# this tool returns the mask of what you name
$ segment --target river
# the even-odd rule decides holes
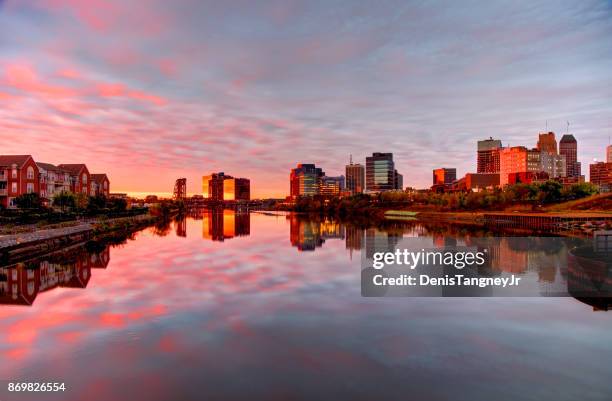
[[[360,260],[369,238],[422,237],[432,242],[487,235],[483,231],[429,226],[414,222],[367,230],[335,222],[261,213],[237,214],[229,211],[223,214],[205,213],[144,230],[113,244],[79,247],[29,262],[0,268],[0,377],[5,388],[8,381],[64,382],[67,390],[54,394],[0,394],[0,400],[222,400],[226,399],[433,400],[612,400],[612,315],[570,297],[536,298],[369,298],[361,296]],[[568,274],[561,262],[527,263],[518,273],[541,283],[563,283]],[[510,249],[503,255],[528,262],[530,256]]]

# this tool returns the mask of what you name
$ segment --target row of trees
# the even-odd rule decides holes
[[[393,207],[409,207],[417,205],[434,207],[441,210],[457,211],[462,210],[490,210],[501,209],[518,204],[528,204],[534,206],[544,205],[583,198],[598,193],[597,187],[590,183],[580,183],[565,187],[558,182],[550,180],[543,183],[533,184],[518,184],[506,186],[503,190],[499,188],[477,192],[463,192],[437,193],[429,191],[421,193],[409,193],[401,191],[392,191],[371,195],[358,194],[350,197],[337,198],[321,197],[308,197],[298,198],[292,208],[293,211],[301,212],[334,214],[341,217],[355,215],[371,215],[379,213],[381,209]]]
[[[61,210],[61,212],[73,212],[91,214],[97,214],[109,211],[114,212],[124,212],[127,208],[127,203],[125,199],[109,198],[100,195],[96,196],[88,196],[82,193],[60,192],[53,197],[52,202],[53,207]],[[42,198],[36,193],[30,193],[28,194],[23,194],[15,198],[15,203],[17,208],[25,210],[46,210]]]
[[[557,181],[550,180],[543,183],[531,184],[521,183],[507,186],[503,189],[486,190],[479,192],[458,192],[441,194],[432,192],[417,194],[413,197],[413,202],[418,204],[433,205],[446,210],[480,210],[501,209],[518,204],[526,204],[534,206],[541,206],[579,199],[596,194],[598,191],[597,187],[590,183],[580,183],[565,187]]]

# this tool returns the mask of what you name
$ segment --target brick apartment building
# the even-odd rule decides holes
[[[14,201],[18,196],[29,193],[37,193],[48,204],[55,195],[63,191],[77,193],[83,193],[90,196],[101,194],[108,197],[110,193],[110,182],[106,174],[90,174],[86,164],[65,164],[55,165],[48,163],[36,162],[31,155],[0,155],[0,205],[6,208],[16,207]]]
[[[93,194],[95,196],[99,196],[99,195],[107,197],[111,196],[110,195],[110,182],[106,174],[91,174],[90,176]]]
[[[0,205],[6,208],[15,206],[14,203],[15,198],[26,193],[39,193],[40,188],[39,183],[39,169],[31,155],[0,155]]]

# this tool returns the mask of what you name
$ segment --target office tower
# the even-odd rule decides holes
[[[612,145],[608,145],[606,149],[606,159],[607,163],[612,163]]]
[[[399,190],[403,190],[403,175],[397,172],[397,170],[394,170],[394,189]]]
[[[546,133],[540,133],[539,138],[537,144],[537,149],[542,152],[557,154],[557,144],[554,132],[548,132]]]
[[[505,148],[500,151],[500,185],[503,186],[509,183],[509,175],[515,173],[528,171],[528,149],[522,146],[517,146],[515,147]]]
[[[396,188],[396,171],[394,167],[393,154],[391,153],[382,153],[376,152],[366,158],[366,191],[371,192],[380,192],[392,190]]]
[[[365,170],[363,165],[359,164],[353,164],[351,159],[350,164],[346,166],[346,189],[352,194],[363,193],[364,189],[365,179]]]
[[[322,176],[320,180],[320,184],[319,193],[320,195],[331,196],[338,196],[344,190],[344,186],[345,178],[344,176],[330,177],[332,176]]]
[[[540,156],[540,171],[547,173],[550,178],[557,178],[566,177],[567,166],[566,157],[565,155],[555,154],[544,152],[542,152]]]
[[[250,180],[245,178],[240,178],[226,177],[223,183],[223,200],[250,200]]]
[[[478,141],[477,146],[477,173],[499,173],[500,169],[499,152],[502,148],[502,144],[501,140],[496,140],[491,137],[489,139]]]
[[[295,198],[301,196],[311,196],[318,195],[320,186],[321,178],[325,175],[321,168],[317,168],[314,164],[298,164],[296,168],[292,169],[290,175],[290,197]]]
[[[456,168],[439,168],[434,170],[433,171],[433,185],[449,185],[453,183],[456,179]]]
[[[612,186],[612,162],[597,162],[590,165],[590,182],[596,185],[601,186],[605,186],[609,187]]]
[[[202,192],[204,198],[217,201],[222,201],[224,188],[223,184],[225,177],[223,171],[218,173],[213,173],[207,176],[203,176],[202,180],[203,182]]]
[[[573,135],[569,134],[565,134],[561,139],[559,143],[559,154],[565,156],[566,168],[566,177],[581,177],[581,164],[577,160],[577,142]]]
[[[245,178],[235,178],[221,172],[202,177],[203,179],[203,197],[210,200],[221,201],[250,200],[250,180]]]

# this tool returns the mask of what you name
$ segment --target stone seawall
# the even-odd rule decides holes
[[[104,220],[99,222],[88,222],[69,227],[45,230],[41,230],[29,233],[19,234],[0,237],[0,262],[16,260],[40,255],[92,239],[97,235],[116,230],[123,230],[133,228],[141,228],[156,221],[152,216],[144,215],[139,216]]]

